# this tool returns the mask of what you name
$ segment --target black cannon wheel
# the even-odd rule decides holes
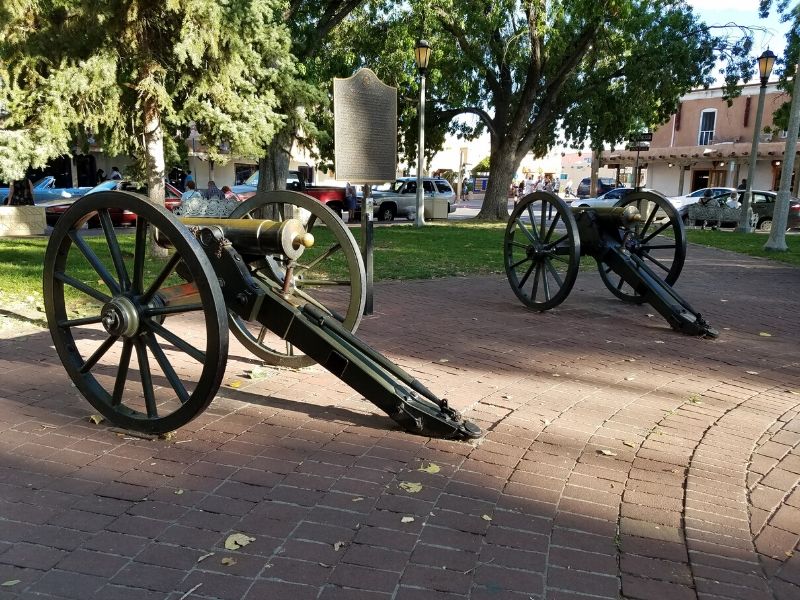
[[[288,300],[297,305],[311,303],[334,316],[352,333],[356,330],[362,317],[366,298],[366,276],[362,258],[355,240],[347,227],[333,210],[311,196],[293,191],[260,192],[237,207],[231,214],[230,218],[266,218],[278,220],[299,218],[308,232],[315,236],[315,246],[306,250],[297,262],[288,290]],[[312,365],[314,361],[258,323],[247,322],[233,312],[229,312],[229,326],[235,337],[249,350],[268,364],[296,368]],[[253,276],[283,287],[288,260],[283,254],[274,254],[250,264]]]
[[[148,433],[164,433],[182,426],[203,411],[213,399],[224,375],[228,345],[225,304],[214,271],[197,241],[174,215],[137,194],[113,191],[96,193],[78,200],[60,218],[51,235],[45,256],[43,286],[46,314],[54,346],[71,380],[96,410],[116,426]],[[109,209],[125,210],[136,215],[136,226],[132,232],[118,233],[113,226]],[[166,299],[170,284],[185,284],[186,280],[194,282],[192,299],[170,305]],[[153,258],[149,232],[155,227],[172,248],[165,259]],[[90,219],[98,219],[102,229],[99,236],[85,227]]]
[[[650,191],[633,191],[614,205],[623,207],[631,205],[638,207],[643,219],[631,229],[626,242],[626,249],[643,259],[667,284],[672,285],[677,281],[685,261],[687,245],[684,225],[678,212],[666,197],[658,193]],[[616,296],[626,302],[641,303],[645,300],[605,263],[598,262],[599,272],[606,287]]]
[[[542,311],[550,309],[564,301],[574,285],[580,265],[580,240],[575,220],[570,209],[562,199],[549,192],[537,191],[522,198],[512,212],[505,232],[504,249],[504,261],[507,277],[514,293],[527,307]]]

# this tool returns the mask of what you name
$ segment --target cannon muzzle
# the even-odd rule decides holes
[[[314,238],[312,234],[308,233],[298,219],[288,219],[280,222],[268,220],[246,219],[224,219],[208,217],[184,217],[179,220],[189,228],[204,228],[215,229],[225,238],[229,240],[240,254],[269,254],[280,253],[291,259],[296,259],[300,257],[305,249],[314,245]],[[159,244],[163,243],[163,236],[155,236]]]

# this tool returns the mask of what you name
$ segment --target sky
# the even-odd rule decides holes
[[[768,19],[760,19],[758,13],[759,0],[687,0],[687,2],[708,25],[722,25],[733,22],[739,25],[763,28],[766,31],[757,31],[754,36],[754,55],[757,56],[767,49],[773,50],[779,57],[785,49],[785,36],[789,29],[789,24],[780,22],[773,7]]]

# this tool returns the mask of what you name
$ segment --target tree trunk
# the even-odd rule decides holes
[[[507,221],[509,216],[508,207],[508,192],[519,162],[514,160],[514,152],[507,148],[499,145],[495,148],[493,143],[491,154],[490,175],[482,206],[476,218],[483,220],[493,220]]]
[[[286,181],[289,175],[289,161],[295,133],[287,128],[279,130],[267,148],[266,155],[259,162],[259,178],[258,191],[282,190],[286,188]]]
[[[155,98],[149,97],[144,100],[144,135],[146,170],[147,176],[149,201],[157,206],[165,206],[165,187],[164,183],[165,165],[163,139],[163,131],[160,118],[160,110]],[[152,236],[154,232],[151,227],[150,253],[153,257],[166,258],[168,253],[167,249],[157,244]]]
[[[165,169],[163,134],[160,117],[160,111],[155,98],[146,98],[144,105],[144,135],[146,168],[149,200],[154,204],[164,206],[165,202],[165,187],[164,183]]]

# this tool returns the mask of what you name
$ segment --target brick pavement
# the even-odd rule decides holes
[[[800,270],[694,246],[677,287],[723,335],[715,342],[673,334],[649,306],[625,306],[607,293],[596,273],[582,273],[569,300],[556,310],[542,314],[524,311],[501,276],[383,284],[376,288],[377,314],[365,320],[359,333],[483,427],[487,436],[475,443],[432,440],[399,432],[389,419],[317,366],[298,372],[271,369],[265,379],[242,379],[255,360],[234,344],[223,387],[209,410],[168,440],[140,440],[87,422],[92,410],[70,384],[43,331],[0,341],[0,598],[141,599],[437,600],[626,598],[637,599],[800,599],[800,322]],[[236,531],[256,539],[238,550],[225,550],[224,540]],[[407,483],[422,484],[418,492],[407,491]]]

